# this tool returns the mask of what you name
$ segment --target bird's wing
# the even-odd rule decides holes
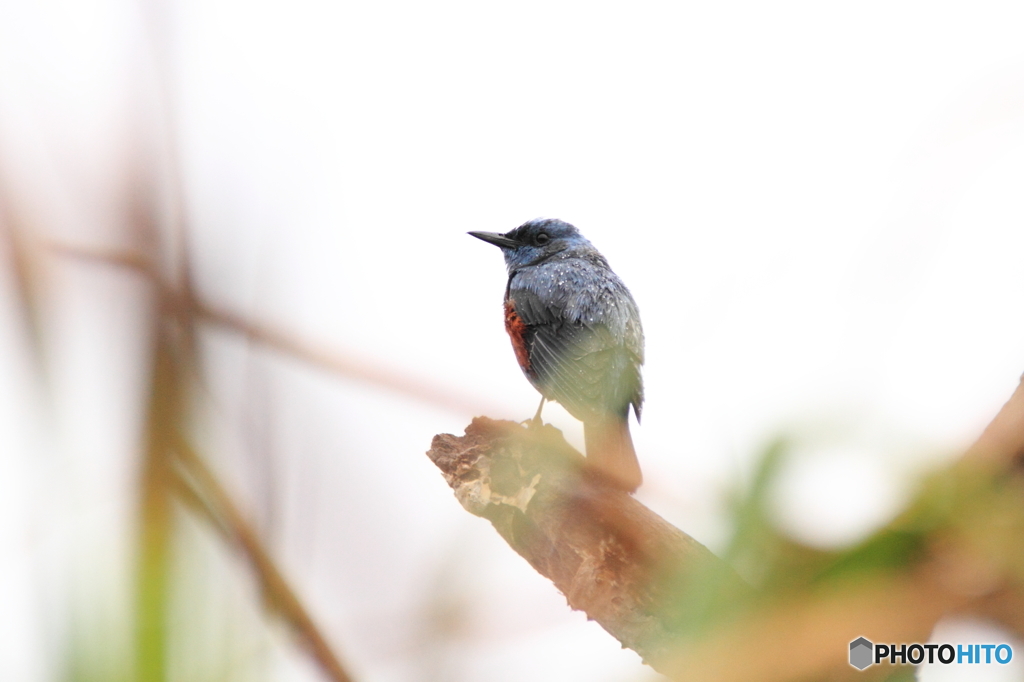
[[[509,291],[509,298],[518,316],[527,327],[525,338],[534,382],[545,396],[560,403],[574,416],[584,421],[600,418],[609,413],[623,415],[640,391],[639,363],[635,355],[603,324],[583,324],[566,320],[557,309],[545,304],[541,298],[529,290],[514,289]]]

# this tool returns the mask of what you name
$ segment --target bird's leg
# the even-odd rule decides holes
[[[531,421],[531,426],[535,427],[539,427],[543,425],[542,417],[541,415],[543,407],[546,401],[546,397],[541,396],[540,402],[537,410],[534,416]]]

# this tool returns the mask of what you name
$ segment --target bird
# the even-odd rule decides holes
[[[504,301],[504,321],[517,361],[525,376],[542,396],[533,422],[539,424],[545,400],[559,402],[571,415],[582,422],[588,464],[614,486],[633,493],[642,483],[642,475],[631,437],[628,416],[631,407],[639,424],[644,397],[641,367],[644,362],[644,337],[637,304],[625,284],[613,271],[604,256],[572,224],[558,219],[536,218],[504,233],[472,231],[467,234],[501,248],[508,272]]]

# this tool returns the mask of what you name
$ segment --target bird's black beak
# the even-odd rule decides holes
[[[468,234],[491,244],[504,248],[515,248],[521,245],[517,242],[508,238],[501,234],[497,233],[477,231],[470,231]]]

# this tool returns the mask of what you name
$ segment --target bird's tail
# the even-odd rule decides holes
[[[612,416],[604,420],[584,422],[584,434],[587,458],[590,465],[616,486],[630,492],[634,491],[642,484],[642,475],[629,430],[628,417]]]

